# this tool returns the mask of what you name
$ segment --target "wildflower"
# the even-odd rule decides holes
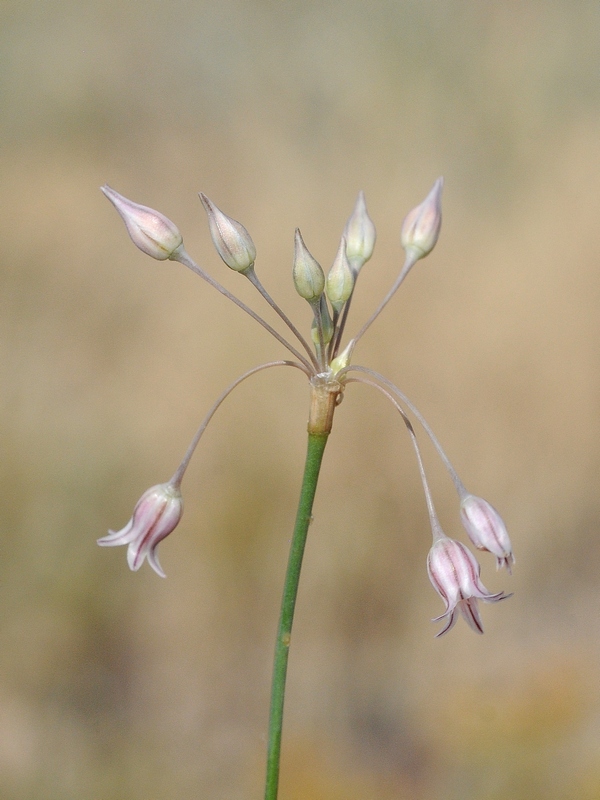
[[[492,594],[481,584],[479,563],[465,546],[445,536],[437,518],[416,435],[408,413],[416,419],[433,443],[459,494],[463,524],[474,545],[495,555],[498,568],[505,566],[509,573],[515,557],[503,521],[487,501],[469,494],[423,415],[405,394],[384,376],[367,367],[351,363],[356,345],[392,298],[416,262],[432,251],[440,232],[443,179],[438,178],[425,200],[408,214],[402,226],[401,241],[406,254],[405,261],[387,294],[351,340],[343,342],[359,268],[372,256],[376,234],[366,210],[364,196],[361,191],[343,233],[336,258],[327,278],[296,230],[292,276],[297,293],[309,303],[313,317],[309,338],[303,336],[262,284],[253,268],[257,250],[246,228],[220,211],[204,194],[200,196],[206,210],[213,243],[226,265],[245,276],[289,329],[284,336],[255,311],[206,273],[184,250],[180,232],[169,220],[152,210],[133,203],[107,187],[102,189],[121,214],[136,245],[156,259],[171,258],[186,266],[248,314],[293,355],[294,359],[271,361],[248,370],[225,389],[205,417],[170,482],[150,488],[139,501],[130,522],[121,530],[98,540],[104,546],[127,544],[129,568],[137,571],[146,557],[157,574],[164,576],[156,555],[157,544],[175,528],[181,518],[183,507],[179,486],[192,456],[210,420],[223,401],[242,382],[259,371],[276,366],[288,366],[302,371],[309,380],[311,397],[308,427],[309,435],[324,443],[331,430],[334,414],[348,384],[358,382],[375,387],[389,399],[402,416],[415,448],[434,539],[427,561],[429,578],[447,607],[438,619],[446,622],[438,637],[453,627],[460,612],[474,631],[483,632],[477,601],[496,602],[509,596],[502,592]]]
[[[401,239],[402,245],[409,259],[416,261],[428,255],[436,244],[440,231],[442,218],[441,209],[441,197],[443,186],[443,178],[439,177],[424,201],[407,215],[403,223],[401,231]]]
[[[143,252],[158,260],[172,259],[182,249],[183,241],[181,234],[173,222],[159,212],[147,207],[136,203],[124,197],[107,185],[100,189],[115,207],[125,223],[128,232],[135,245]]]
[[[125,527],[117,532],[109,531],[109,535],[98,540],[97,543],[102,546],[128,545],[127,558],[130,569],[137,572],[145,558],[159,576],[166,577],[158,560],[156,550],[159,543],[174,530],[181,518],[183,511],[183,502],[180,490],[171,483],[155,485],[144,493],[136,505],[132,517]]]
[[[442,630],[437,633],[438,637],[449,631],[454,626],[459,611],[472,629],[476,632],[482,634],[483,628],[477,601],[497,602],[510,596],[502,592],[492,594],[483,585],[480,579],[480,566],[470,551],[462,544],[442,534],[434,543],[428,555],[427,568],[431,583],[446,604],[446,611],[432,621],[447,620]]]
[[[497,570],[504,566],[510,575],[511,567],[515,560],[512,551],[511,543],[504,522],[496,510],[486,501],[481,498],[468,494],[462,498],[460,511],[463,524],[469,537],[476,548],[489,552],[496,556]]]

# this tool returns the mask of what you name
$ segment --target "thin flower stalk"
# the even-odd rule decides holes
[[[252,309],[230,292],[195,263],[185,251],[177,254],[174,259],[198,275],[210,285],[244,311],[256,321],[264,328],[299,360],[312,373],[315,363],[312,364],[268,323],[263,319]]]
[[[344,373],[355,371],[368,374],[389,388],[411,412],[419,422],[431,441],[439,455],[450,476],[461,499],[469,495],[469,493],[428,422],[411,400],[392,382],[384,376],[372,369],[358,365],[351,365],[344,369]]]
[[[364,378],[349,378],[347,382],[357,382],[372,386],[388,398],[401,415],[411,437],[417,459],[431,526],[433,542],[427,561],[428,573],[432,584],[446,604],[446,611],[432,621],[446,620],[446,624],[435,636],[440,637],[453,628],[459,612],[471,629],[480,634],[484,632],[477,601],[481,600],[487,603],[497,602],[512,596],[503,592],[491,593],[483,585],[480,579],[480,567],[475,558],[464,545],[447,537],[442,529],[437,516],[428,484],[421,454],[413,427],[405,412],[390,392],[377,383]],[[510,573],[510,561],[505,564]]]
[[[226,398],[243,382],[248,378],[257,373],[270,368],[280,366],[289,366],[299,369],[309,376],[311,374],[304,365],[295,362],[284,360],[277,360],[279,361],[268,362],[253,368],[249,370],[232,382],[219,396],[213,405],[207,413],[193,438],[179,466],[169,482],[173,486],[179,488],[186,470],[201,438],[214,415]]]

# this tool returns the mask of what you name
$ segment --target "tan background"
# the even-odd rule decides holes
[[[597,2],[402,2],[396,0],[293,2],[32,2],[4,1],[0,13],[1,150],[0,443],[3,453],[0,554],[0,795],[7,800],[248,800],[261,797],[272,646],[286,555],[303,461],[308,394],[301,373],[264,373],[240,388],[214,420],[184,482],[186,512],[178,531],[160,546],[166,582],[146,567],[130,574],[123,549],[99,550],[94,539],[125,523],[143,489],[170,476],[204,412],[224,386],[246,368],[283,354],[278,344],[183,267],[151,261],[136,250],[98,187],[105,181],[135,200],[156,207],[179,224],[191,254],[241,296],[255,300],[244,280],[226,270],[212,249],[197,191],[201,190],[250,229],[259,253],[257,271],[291,316],[307,331],[310,314],[290,282],[293,230],[299,225],[313,254],[327,267],[358,190],[363,188],[379,235],[375,256],[363,272],[349,330],[355,330],[390,285],[400,265],[399,225],[440,173],[446,177],[443,232],[434,254],[417,269],[357,351],[356,361],[384,372],[404,389],[428,417],[468,486],[498,506],[510,527],[517,558],[514,578],[495,573],[491,556],[481,556],[486,586],[516,592],[511,601],[482,608],[486,634],[477,638],[462,621],[441,641],[429,620],[443,609],[424,572],[430,536],[413,454],[398,415],[374,392],[353,385],[337,415],[317,500],[292,649],[281,800],[596,800],[600,795],[600,522],[599,477],[600,445],[600,7]],[[430,447],[423,446],[444,529],[462,539],[454,490]]]

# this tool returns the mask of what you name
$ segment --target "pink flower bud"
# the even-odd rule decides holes
[[[144,493],[135,507],[132,517],[125,527],[117,532],[109,531],[109,535],[98,540],[97,543],[102,546],[128,545],[127,558],[130,569],[137,572],[145,558],[159,576],[166,577],[159,563],[156,551],[158,544],[175,529],[181,518],[183,511],[183,501],[179,489],[168,483],[153,486]]]
[[[367,212],[364,194],[361,190],[356,201],[354,209],[345,226],[344,233],[346,240],[346,254],[353,270],[357,273],[372,255],[376,239],[376,229]]]
[[[112,203],[120,214],[134,243],[141,251],[158,260],[164,260],[171,259],[175,253],[182,249],[183,241],[181,234],[173,222],[159,212],[145,206],[137,204],[121,195],[106,184],[100,189]]]
[[[497,602],[510,596],[500,592],[492,595],[481,583],[479,564],[469,550],[459,542],[444,536],[435,541],[428,555],[427,566],[429,577],[433,586],[446,604],[446,611],[432,621],[438,621],[446,618],[446,624],[436,636],[440,636],[449,631],[455,624],[459,611],[472,629],[476,632],[482,634],[483,628],[477,601]]]
[[[463,524],[469,537],[477,549],[487,551],[496,556],[497,570],[504,566],[510,575],[511,567],[515,560],[512,551],[511,543],[504,522],[496,510],[484,499],[471,495],[465,495],[461,501],[460,511]]]
[[[253,267],[256,257],[256,248],[248,232],[242,224],[229,217],[219,210],[206,195],[200,193],[200,198],[207,213],[210,231],[213,243],[218,253],[227,266],[236,271],[244,273]]]
[[[424,257],[429,254],[436,244],[439,234],[442,220],[441,205],[441,198],[444,178],[440,177],[436,181],[433,187],[424,201],[407,215],[403,223],[401,233],[401,242],[408,258],[412,257],[415,261]]]

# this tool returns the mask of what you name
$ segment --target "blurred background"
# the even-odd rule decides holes
[[[0,555],[0,795],[7,800],[248,800],[262,796],[272,648],[305,448],[308,390],[301,372],[273,370],[254,377],[235,392],[215,417],[183,482],[186,512],[177,531],[160,546],[164,582],[146,564],[136,575],[127,570],[125,548],[99,550],[95,539],[124,525],[143,490],[170,477],[205,412],[222,389],[244,370],[285,353],[264,331],[181,265],[152,261],[133,247],[119,218],[97,187],[104,183],[174,219],[198,262],[256,308],[265,310],[244,279],[226,269],[212,248],[198,190],[249,229],[258,249],[257,273],[292,318],[307,332],[311,314],[291,285],[292,234],[298,225],[313,255],[328,268],[358,191],[363,189],[379,234],[375,254],[361,275],[348,330],[355,331],[393,282],[402,261],[399,226],[441,173],[445,176],[444,226],[435,252],[417,268],[355,353],[355,361],[383,372],[411,397],[433,426],[468,487],[502,510],[518,558],[514,577],[496,573],[491,555],[480,555],[486,587],[515,593],[505,604],[482,607],[486,635],[478,638],[462,621],[442,640],[429,620],[444,610],[424,571],[431,538],[414,455],[397,413],[369,387],[349,386],[328,446],[307,551],[291,654],[282,769],[281,800],[595,800],[600,796],[599,570],[600,374],[600,7],[597,3],[352,0],[115,2],[4,0],[0,13],[1,168],[0,421],[2,484]],[[454,489],[430,445],[421,437],[435,500],[446,532],[464,541]]]

